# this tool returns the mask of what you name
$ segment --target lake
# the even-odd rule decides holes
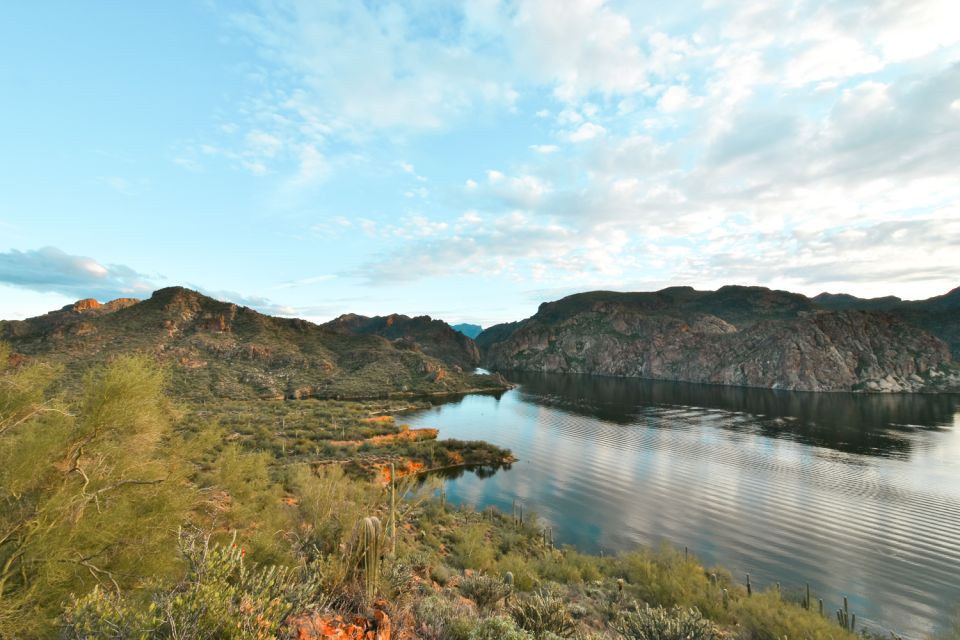
[[[688,548],[707,564],[723,564],[743,581],[748,572],[756,589],[780,582],[784,590],[796,590],[808,582],[831,617],[847,595],[860,628],[891,629],[908,638],[919,638],[945,624],[960,603],[960,395],[817,394],[574,375],[510,374],[519,387],[499,396],[471,395],[405,417],[412,427],[439,427],[441,438],[480,439],[511,449],[520,462],[494,473],[464,472],[445,481],[448,500],[509,512],[514,499],[552,528],[558,544],[572,544],[585,551],[606,553],[665,542]]]

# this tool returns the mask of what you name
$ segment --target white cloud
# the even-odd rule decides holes
[[[786,84],[795,86],[818,82],[825,80],[870,74],[881,70],[884,66],[883,61],[877,56],[866,51],[862,43],[855,38],[828,32],[819,35],[820,39],[806,46],[804,50],[790,60],[786,68]]]
[[[463,46],[468,35],[463,29],[451,40],[443,30],[458,27],[428,5],[369,5],[362,3],[321,3],[296,1],[292,2],[263,2],[260,10],[236,16],[234,22],[238,27],[255,38],[265,55],[288,68],[311,103],[342,121],[343,125],[360,128],[402,126],[416,129],[441,127],[451,117],[472,106],[474,101],[509,104],[515,97],[508,84],[501,82],[492,61]]]
[[[529,175],[508,176],[498,170],[487,170],[487,183],[484,188],[485,195],[494,197],[497,201],[511,208],[520,208],[525,209],[533,207],[540,203],[552,190],[551,184],[540,177]]]
[[[254,130],[246,133],[246,140],[251,150],[258,155],[268,158],[273,158],[280,152],[283,146],[281,139],[275,135],[258,130]]]
[[[691,104],[691,97],[686,87],[677,85],[674,85],[667,88],[667,89],[660,98],[658,102],[658,106],[663,112],[671,113],[679,111],[687,107]]]
[[[122,297],[146,298],[159,286],[155,280],[124,265],[102,263],[90,257],[69,254],[55,247],[45,247],[37,250],[0,252],[0,284],[39,293],[56,294],[70,300],[93,298],[103,302]],[[297,310],[292,307],[275,303],[265,297],[249,296],[232,291],[211,291],[196,285],[187,285],[192,288],[217,299],[226,300],[254,308],[262,312],[280,315],[297,315]],[[334,276],[315,276],[287,286],[297,286],[319,282]],[[36,310],[37,305],[50,298],[44,297],[31,305],[31,309]],[[31,314],[14,312],[18,316],[24,317]]]
[[[507,25],[507,39],[521,68],[537,81],[554,85],[554,94],[561,100],[571,102],[595,92],[609,95],[637,92],[647,85],[645,57],[637,41],[637,33],[629,18],[600,0],[569,0],[559,11],[557,4],[549,0],[528,0],[517,3],[516,12]]]
[[[767,277],[773,263],[755,257],[761,246],[801,283],[803,260],[814,266],[831,263],[817,248],[826,245],[878,277],[864,256],[830,239],[857,237],[884,249],[909,238],[918,251],[941,257],[931,224],[911,226],[910,221],[940,219],[960,197],[955,181],[956,149],[960,147],[960,38],[958,4],[952,0],[787,2],[708,1],[705,13],[676,22],[664,8],[652,22],[645,7],[599,0],[572,0],[561,10],[546,0],[473,0],[464,7],[350,4],[338,9],[306,2],[265,3],[266,10],[237,19],[271,61],[281,64],[287,84],[267,89],[254,109],[235,162],[269,176],[285,158],[292,183],[314,184],[330,175],[337,143],[378,145],[394,136],[411,145],[422,130],[445,131],[469,126],[485,109],[537,120],[536,131],[562,144],[529,144],[522,156],[491,160],[499,169],[448,188],[432,183],[433,200],[454,199],[452,210],[469,213],[441,215],[425,201],[409,201],[428,210],[355,223],[369,235],[408,242],[388,258],[368,264],[364,273],[385,275],[393,259],[413,260],[425,274],[441,273],[434,259],[472,270],[479,264],[508,274],[515,263],[538,277],[584,265],[594,274],[626,279],[630,268],[655,268],[692,278],[700,267],[717,276],[721,268],[746,279]],[[644,244],[651,262],[629,261],[624,248]],[[938,257],[937,282],[960,271]],[[502,230],[513,213],[515,235],[526,242],[524,249]],[[405,185],[398,192],[425,199],[428,192]],[[399,162],[400,170],[420,179],[411,163]],[[901,235],[880,232],[899,220]],[[605,248],[621,259],[604,261]],[[825,278],[827,266],[810,271]]]
[[[561,148],[559,146],[551,144],[535,144],[530,147],[534,152],[541,154],[550,154],[558,152]]]
[[[297,189],[314,185],[326,177],[329,171],[329,164],[323,154],[314,144],[303,144],[299,150],[298,166],[296,174],[287,182],[289,186]]]
[[[145,276],[124,265],[104,265],[89,257],[68,254],[56,247],[47,247],[36,250],[20,251],[14,249],[0,254],[0,282],[38,292],[51,292],[74,298],[94,297],[103,300],[127,296],[140,296],[152,290],[153,285]]]
[[[581,142],[588,141],[603,135],[607,131],[603,126],[590,122],[585,122],[567,136],[568,140],[572,142]]]
[[[433,237],[403,245],[387,256],[373,260],[347,275],[363,278],[370,285],[386,285],[460,273],[477,274],[521,281],[531,278],[563,276],[569,283],[583,282],[598,275],[617,275],[635,263],[626,253],[629,240],[621,231],[600,226],[587,232],[579,231],[557,224],[536,222],[519,212],[497,217],[485,225],[475,225],[468,234],[461,230],[447,229]]]

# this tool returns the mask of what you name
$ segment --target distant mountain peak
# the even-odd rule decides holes
[[[453,329],[463,334],[472,339],[474,339],[484,330],[480,325],[467,323],[460,323],[452,326]]]

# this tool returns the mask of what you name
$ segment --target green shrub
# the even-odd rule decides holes
[[[572,637],[576,630],[576,625],[566,606],[564,600],[545,591],[539,591],[531,595],[519,598],[509,606],[509,612],[518,626],[532,634],[537,640],[541,640],[551,634],[561,637]]]
[[[600,580],[602,575],[597,565],[597,558],[578,552],[572,548],[564,548],[563,555],[558,558],[550,557],[540,562],[540,575],[543,579],[565,584]]]
[[[85,596],[73,600],[65,614],[62,636],[69,640],[101,639],[106,640],[146,640],[156,636],[161,620],[153,603],[145,607],[129,603],[126,599],[112,591],[103,591],[96,585],[92,591]]]
[[[320,606],[324,602],[315,568],[292,569],[273,565],[260,567],[244,562],[244,551],[236,545],[210,546],[208,538],[191,535],[182,537],[181,551],[190,569],[187,577],[173,589],[156,593],[151,603],[141,603],[96,589],[86,596],[74,599],[65,612],[63,624],[64,636],[81,640],[101,638],[175,638],[179,640],[199,640],[207,638],[258,640],[275,637],[281,623],[289,613],[311,606]]]
[[[474,627],[469,636],[469,640],[532,640],[533,636],[524,630],[518,629],[513,621],[509,618],[498,616],[483,619]]]
[[[417,624],[417,631],[422,640],[468,640],[474,626],[474,622],[469,616],[469,612],[461,605],[456,604],[440,596],[434,595],[419,601],[414,608],[414,614]]]
[[[172,413],[163,393],[166,377],[150,358],[125,356],[91,372],[74,400],[41,400],[56,371],[38,364],[0,373],[0,541],[0,630],[12,637],[47,637],[56,633],[57,618],[71,593],[86,593],[95,586],[116,591],[136,588],[150,580],[172,578],[180,568],[174,553],[176,526],[186,519],[198,496],[186,480],[185,459],[177,454],[181,441],[171,430]]]
[[[539,576],[536,561],[532,560],[519,552],[515,551],[501,557],[496,564],[496,570],[499,574],[504,575],[508,571],[514,575],[514,588],[518,591],[522,591],[527,592],[532,591],[539,582]]]
[[[612,565],[612,576],[626,579],[630,595],[641,601],[656,606],[670,607],[679,606],[695,606],[709,618],[723,620],[726,614],[721,604],[720,589],[727,586],[729,578],[725,573],[718,574],[718,583],[712,586],[701,564],[670,547],[664,546],[657,550],[642,549],[619,555]]]
[[[460,592],[466,597],[474,601],[480,610],[488,610],[511,593],[511,587],[500,578],[482,574],[475,574],[463,579],[459,585]]]
[[[733,607],[733,613],[741,629],[741,639],[746,640],[780,640],[784,637],[812,640],[838,640],[844,638],[854,639],[858,637],[840,628],[835,619],[829,619],[784,602],[774,592],[756,593],[751,597],[739,599]]]
[[[489,531],[489,525],[478,523],[467,526],[457,534],[457,538],[453,546],[453,562],[459,569],[471,569],[481,571],[488,571],[493,569],[496,558],[495,550],[488,540],[487,535]]]
[[[622,637],[629,640],[719,640],[721,636],[716,626],[703,618],[698,610],[675,607],[669,611],[661,607],[653,608],[646,606],[621,614],[616,622],[616,628]]]
[[[441,564],[431,568],[430,574],[432,579],[440,585],[444,587],[450,579],[453,573],[445,564]]]

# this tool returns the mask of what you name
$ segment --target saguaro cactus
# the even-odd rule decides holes
[[[843,600],[843,608],[837,610],[837,619],[841,627],[850,632],[855,632],[856,622],[856,615],[849,612],[848,598],[845,596]]]
[[[380,545],[382,534],[382,526],[379,518],[373,516],[364,518],[362,529],[362,548],[365,584],[368,601],[372,602],[375,598],[379,582],[381,557],[380,552]]]
[[[396,502],[396,479],[395,464],[391,463],[390,467],[391,491],[391,509],[390,513],[391,537],[391,555],[395,557],[396,551],[397,529]]]

